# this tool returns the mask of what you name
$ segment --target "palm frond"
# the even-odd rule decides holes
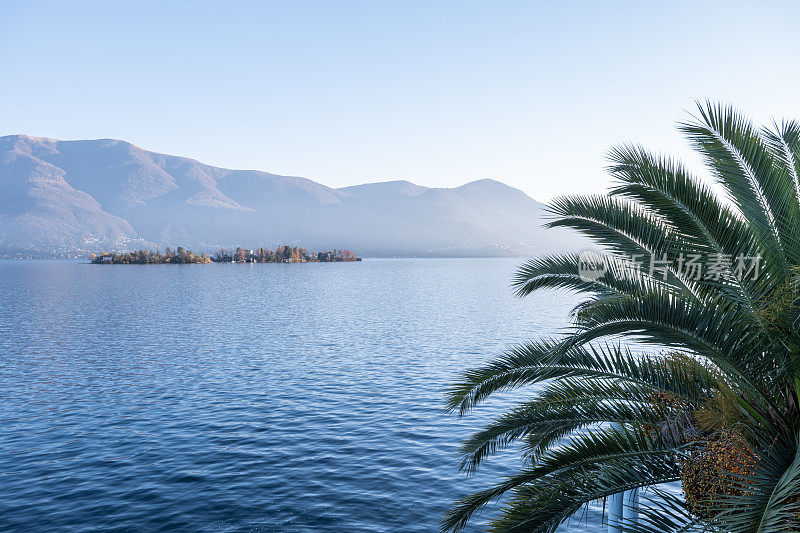
[[[520,297],[544,289],[566,289],[585,296],[573,310],[571,328],[563,336],[524,342],[482,367],[469,370],[447,391],[447,409],[463,416],[499,391],[527,390],[527,397],[465,440],[461,449],[463,471],[472,475],[489,457],[510,446],[516,446],[525,466],[521,472],[491,488],[459,501],[444,518],[443,531],[457,531],[490,502],[500,501],[499,515],[491,522],[491,531],[553,532],[581,507],[620,492],[680,480],[688,499],[684,501],[658,489],[647,489],[638,521],[623,523],[624,531],[639,533],[655,531],[733,533],[800,531],[800,124],[793,121],[758,129],[728,105],[698,103],[699,117],[679,126],[703,157],[730,200],[720,199],[712,188],[688,172],[679,162],[630,144],[612,150],[610,171],[617,181],[609,195],[560,197],[550,205],[551,227],[568,227],[590,237],[607,255],[601,268],[571,252],[526,261],[518,270],[512,284]],[[720,258],[716,276],[692,276],[680,266],[686,254]],[[761,266],[743,276],[736,258],[756,258]],[[660,270],[632,267],[636,260],[660,260]],[[632,341],[650,353],[634,352],[620,343]]]

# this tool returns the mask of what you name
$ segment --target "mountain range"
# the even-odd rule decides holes
[[[513,256],[576,249],[582,241],[565,230],[543,228],[544,206],[521,191],[494,180],[484,179],[453,188],[428,188],[405,181],[380,182],[334,189],[308,179],[250,170],[232,170],[210,166],[188,158],[155,153],[123,141],[110,139],[65,141],[20,135],[0,137],[0,255],[61,255],[182,245],[193,249],[211,251],[219,247],[293,244],[312,249],[347,248],[365,256]]]

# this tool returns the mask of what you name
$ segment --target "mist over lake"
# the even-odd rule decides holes
[[[76,531],[113,529],[211,531],[435,531],[443,511],[454,500],[513,472],[520,462],[514,450],[500,456],[471,481],[458,474],[458,443],[504,405],[496,400],[461,422],[444,414],[443,390],[462,372],[499,354],[508,344],[564,327],[575,298],[561,293],[538,294],[525,299],[515,299],[509,282],[521,259],[367,259],[359,263],[155,265],[102,266],[60,261],[0,261],[0,413],[4,429],[0,436],[0,530]],[[469,527],[475,532],[493,514],[489,512]],[[574,521],[567,531],[594,530]]]

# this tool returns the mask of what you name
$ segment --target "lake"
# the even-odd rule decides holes
[[[458,443],[509,401],[502,397],[461,422],[443,412],[443,392],[459,373],[496,355],[513,342],[561,329],[576,298],[562,293],[543,293],[517,300],[509,284],[520,259],[367,259],[359,263],[161,265],[100,265],[53,261],[0,261],[0,530],[103,530],[432,532],[450,501],[485,486],[519,466],[515,452],[503,454],[472,480],[458,473]],[[564,531],[596,531],[597,509],[591,508],[587,525],[574,523]],[[491,509],[470,529],[475,532],[491,515]]]

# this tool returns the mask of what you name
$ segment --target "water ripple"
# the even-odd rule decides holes
[[[517,260],[368,260],[358,264],[130,266],[107,267],[65,262],[0,262],[0,473],[0,530],[281,531],[432,531],[450,502],[512,471],[519,463],[513,452],[497,458],[480,476],[469,480],[458,474],[458,443],[508,400],[498,400],[462,422],[443,414],[443,392],[461,371],[499,353],[506,345],[540,333],[552,333],[563,325],[571,300],[560,295],[514,299],[509,284]]]

